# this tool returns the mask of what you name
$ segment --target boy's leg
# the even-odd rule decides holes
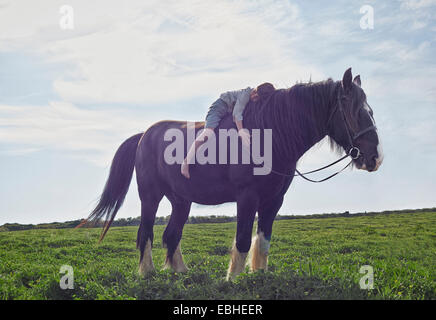
[[[194,142],[191,146],[188,152],[186,157],[183,162],[181,166],[181,172],[186,178],[190,178],[189,169],[189,164],[193,162],[191,161],[193,160],[197,150],[199,146],[204,143],[205,139],[205,137],[207,137],[214,132],[213,128],[205,128],[201,134],[196,138]]]

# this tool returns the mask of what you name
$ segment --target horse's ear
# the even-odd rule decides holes
[[[354,78],[353,82],[360,87],[361,87],[361,82],[360,75],[358,75]]]
[[[351,68],[350,68],[346,70],[343,76],[342,83],[343,89],[344,87],[345,92],[347,92],[351,89],[352,81],[352,75]]]

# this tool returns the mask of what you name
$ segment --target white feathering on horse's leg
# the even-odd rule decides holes
[[[235,241],[232,249],[231,258],[231,259],[226,279],[227,281],[232,280],[238,275],[242,272],[244,271],[246,264],[245,265],[247,254],[248,253],[243,253],[239,252],[236,246],[236,242]]]
[[[189,270],[188,269],[184,263],[183,258],[181,251],[181,248],[180,241],[173,255],[172,259],[168,259],[168,256],[166,259],[165,264],[163,269],[165,270],[167,269],[171,269],[176,272],[186,272]]]
[[[250,267],[250,271],[263,270],[267,271],[268,255],[269,251],[270,243],[265,237],[263,232],[259,232],[252,240],[252,245],[250,251],[249,263]]]
[[[143,257],[139,265],[139,271],[138,271],[141,276],[145,276],[148,273],[154,271],[154,265],[152,259],[152,248],[151,241],[152,240],[148,239],[145,247]]]

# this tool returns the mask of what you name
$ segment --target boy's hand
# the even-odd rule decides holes
[[[249,146],[250,144],[250,134],[248,130],[244,128],[239,130],[238,131],[238,135],[240,136],[242,141],[245,146]]]

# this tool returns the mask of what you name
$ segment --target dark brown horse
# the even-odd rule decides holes
[[[141,221],[137,236],[137,246],[140,251],[139,272],[144,274],[154,269],[151,252],[153,240],[153,227],[158,206],[164,195],[172,205],[171,217],[163,235],[163,243],[167,249],[166,266],[178,272],[186,271],[180,248],[180,242],[184,225],[187,220],[192,202],[207,205],[214,205],[230,202],[237,202],[237,230],[227,277],[232,278],[244,270],[248,250],[252,248],[251,270],[266,269],[268,252],[274,219],[282,204],[284,195],[292,182],[297,162],[302,155],[325,136],[329,136],[334,147],[349,153],[354,158],[353,163],[355,167],[369,171],[376,171],[383,160],[372,111],[369,107],[358,75],[353,81],[350,67],[344,74],[342,81],[328,80],[316,83],[297,84],[291,88],[278,90],[265,99],[248,105],[244,113],[244,124],[247,129],[272,129],[272,171],[263,175],[253,175],[253,168],[259,165],[252,162],[248,164],[191,164],[191,178],[187,179],[180,174],[180,163],[169,164],[165,157],[165,150],[173,142],[163,138],[170,128],[180,130],[182,138],[186,141],[187,131],[186,121],[162,121],[153,125],[144,133],[140,133],[129,138],[118,149],[111,165],[110,174],[99,202],[87,221],[106,220],[101,240],[108,230],[127,193],[134,168],[136,172],[141,207]],[[218,129],[236,128],[230,116],[223,119]],[[252,230],[256,212],[258,216],[257,234],[252,245]],[[227,143],[227,139],[217,136],[217,145]],[[196,130],[202,129],[203,124],[198,122]],[[217,147],[217,158],[220,151]],[[186,147],[182,159],[186,155]]]

